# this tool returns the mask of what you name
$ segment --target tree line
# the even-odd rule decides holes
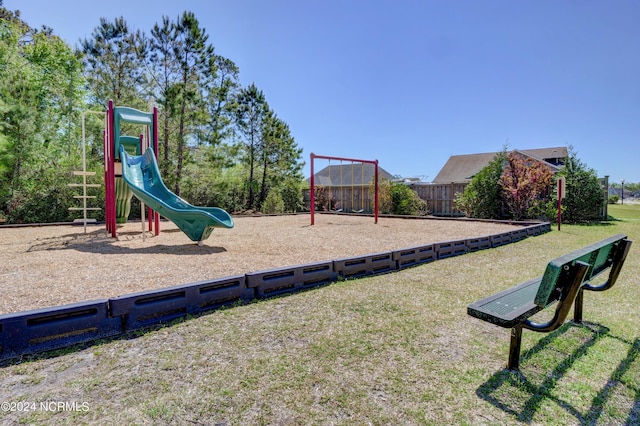
[[[166,186],[195,205],[218,206],[233,212],[256,210],[270,214],[303,209],[302,150],[297,144],[288,125],[269,105],[263,92],[253,83],[245,87],[240,84],[240,70],[232,60],[216,53],[207,33],[193,13],[186,11],[174,18],[164,16],[148,32],[131,30],[124,16],[110,21],[102,17],[90,36],[81,40],[79,48],[71,48],[48,27],[33,28],[21,19],[19,11],[6,10],[0,0],[0,221],[15,223],[69,221],[79,216],[67,209],[78,206],[75,190],[67,185],[76,182],[72,173],[82,165],[82,139],[86,138],[87,168],[96,172],[96,183],[102,183],[104,122],[97,114],[83,115],[87,111],[104,111],[110,99],[116,104],[148,111],[157,104],[159,112],[159,164]],[[455,206],[471,217],[496,218],[554,218],[557,213],[556,195],[551,189],[555,180],[548,172],[505,151],[474,178],[463,194],[458,195]],[[571,152],[564,169],[558,174],[567,177],[568,195],[562,206],[566,220],[582,221],[597,217],[603,195],[596,175]],[[426,214],[425,206],[401,185],[382,185],[381,190],[382,209],[397,214]],[[104,207],[104,191],[94,191],[93,206]],[[625,190],[636,188],[635,184],[625,183]],[[93,216],[100,220],[104,219],[104,211]]]
[[[296,211],[302,206],[302,154],[288,125],[270,106],[264,93],[253,83],[245,87],[240,84],[238,66],[230,59],[217,54],[206,31],[192,12],[186,11],[174,18],[164,16],[148,32],[132,30],[123,16],[110,21],[102,17],[90,37],[80,40],[80,48],[71,48],[48,27],[33,28],[21,19],[20,12],[5,9],[0,1],[0,219],[15,223],[66,221],[78,216],[67,209],[75,205],[72,172],[81,166],[83,134],[86,141],[88,170],[96,171],[96,182],[101,184],[103,153],[103,119],[97,114],[82,115],[87,111],[105,111],[108,101],[148,112],[154,104],[159,110],[159,164],[165,184],[177,194],[197,205],[219,206],[231,211],[262,210],[269,212]],[[95,206],[104,206],[102,191],[96,191]]]

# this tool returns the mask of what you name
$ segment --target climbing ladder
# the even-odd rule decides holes
[[[87,195],[87,188],[98,188],[103,185],[87,183],[87,176],[93,176],[97,173],[84,171],[74,171],[73,176],[82,176],[82,183],[71,183],[67,185],[70,187],[82,187],[82,195],[75,195],[74,198],[82,200],[82,207],[70,207],[69,211],[83,211],[83,219],[76,219],[74,222],[82,221],[84,225],[84,232],[86,235],[86,228],[87,222],[96,222],[96,219],[87,219],[87,211],[97,211],[102,209],[98,207],[87,207],[87,199],[95,199],[97,196]]]
[[[103,185],[87,183],[87,176],[96,176],[96,172],[86,171],[86,147],[85,124],[85,117],[88,113],[105,115],[105,112],[91,111],[85,111],[82,115],[82,137],[83,141],[82,148],[82,156],[83,162],[82,166],[83,170],[73,172],[73,176],[82,176],[82,184],[72,183],[68,184],[69,187],[79,187],[83,188],[82,195],[75,195],[74,198],[82,200],[82,207],[70,207],[68,211],[83,211],[83,219],[75,219],[73,223],[81,221],[83,222],[85,235],[87,231],[87,222],[96,222],[96,219],[87,219],[87,211],[97,211],[102,209],[98,207],[87,207],[87,199],[96,199],[96,196],[87,195],[87,188],[99,188]]]

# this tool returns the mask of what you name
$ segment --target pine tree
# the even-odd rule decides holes
[[[187,135],[195,133],[195,129],[204,116],[204,102],[200,86],[203,80],[203,76],[207,71],[208,62],[214,53],[213,46],[207,44],[208,36],[192,12],[184,12],[177,21],[174,28],[176,39],[176,43],[174,47],[174,54],[178,63],[180,76],[177,86],[177,110],[176,110],[178,125],[176,153],[175,186],[175,194],[180,195],[180,184],[186,152]]]
[[[303,163],[301,162],[302,154],[302,149],[297,147],[295,140],[291,134],[289,126],[282,120],[269,108],[263,119],[263,126],[261,134],[260,155],[262,159],[262,177],[260,187],[259,204],[262,204],[268,195],[270,189],[284,184],[288,180],[302,180],[301,170]]]
[[[263,93],[252,83],[249,87],[241,90],[238,95],[235,121],[238,128],[243,137],[244,151],[244,160],[248,167],[248,172],[247,189],[248,195],[247,208],[252,209],[256,208],[256,198],[255,196],[257,184],[255,178],[257,163],[259,160],[259,149],[262,142],[263,122],[269,108]]]
[[[142,93],[146,84],[144,71],[140,64],[142,60],[140,44],[143,35],[138,31],[132,34],[127,23],[123,17],[118,17],[112,23],[105,18],[100,18],[100,25],[94,29],[91,38],[82,40],[81,45],[85,60],[86,76],[95,107],[100,106],[104,108],[110,99],[117,105],[124,105],[132,107],[143,108],[145,104]]]

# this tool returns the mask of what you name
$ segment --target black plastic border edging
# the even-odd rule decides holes
[[[262,271],[246,274],[246,279],[247,287],[255,290],[255,298],[263,298],[298,291],[337,281],[337,275],[334,271],[333,265],[331,261],[326,261]]]
[[[29,311],[0,315],[0,361],[26,355],[58,349],[103,338],[118,336],[134,330],[164,323],[188,315],[217,309],[222,306],[294,292],[335,282],[340,278],[353,278],[387,273],[449,257],[507,244],[551,231],[551,224],[546,222],[526,226],[509,232],[461,240],[449,241],[374,254],[292,266],[175,286],[157,290],[146,291],[108,299],[103,299]]]
[[[162,289],[141,292],[109,299],[109,316],[122,318],[123,332],[170,321],[189,314],[195,314],[214,309],[233,303],[246,302],[253,299],[253,292],[246,287],[246,277],[241,275],[219,279],[180,285]]]
[[[102,299],[93,301],[83,302],[56,307],[9,314],[0,316],[0,359],[13,358],[25,354],[42,352],[60,348],[74,344],[118,335],[122,333],[121,317],[111,317],[108,312],[108,299]]]

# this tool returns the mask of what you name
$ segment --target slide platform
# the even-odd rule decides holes
[[[225,210],[215,207],[197,207],[190,204],[169,190],[162,181],[157,163],[152,149],[147,149],[145,153],[139,156],[129,155],[121,145],[120,150],[120,157],[122,161],[122,177],[129,186],[136,197],[161,215],[175,223],[192,241],[200,242],[208,238],[215,227],[234,228],[233,218]]]

